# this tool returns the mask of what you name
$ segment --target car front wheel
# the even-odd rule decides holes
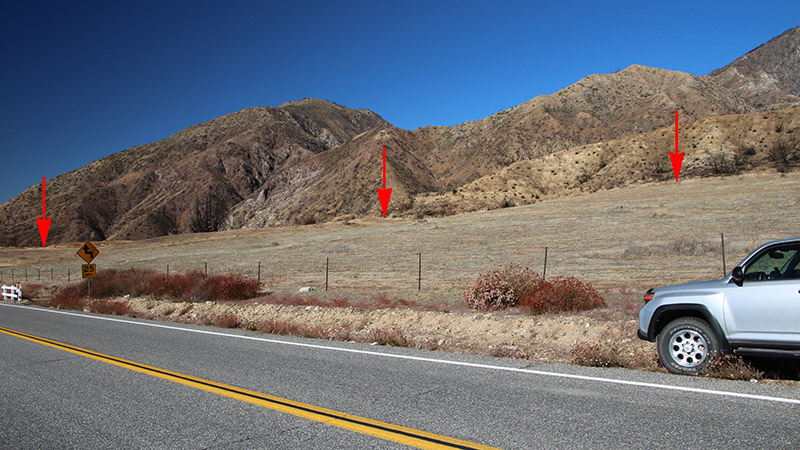
[[[697,375],[708,365],[713,356],[719,354],[719,343],[717,338],[710,326],[706,321],[693,317],[685,317],[671,321],[660,333],[657,338],[657,349],[661,363],[672,373],[681,374]]]

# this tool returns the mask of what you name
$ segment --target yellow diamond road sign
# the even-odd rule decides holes
[[[88,263],[89,263],[99,254],[99,250],[90,242],[86,241],[76,254],[80,257]]]

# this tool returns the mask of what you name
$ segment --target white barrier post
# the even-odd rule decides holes
[[[4,300],[8,299],[9,300],[14,300],[18,302],[22,300],[21,287],[19,283],[15,285],[9,285],[11,286],[3,285],[2,288],[2,295]]]

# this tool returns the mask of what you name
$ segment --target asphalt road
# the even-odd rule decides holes
[[[620,370],[608,370],[552,365],[521,368],[526,362],[355,344],[273,336],[241,331],[189,326],[0,304],[0,327],[163,369],[331,410],[475,443],[502,448],[797,448],[800,442],[800,389],[795,388]],[[224,396],[0,332],[0,448],[402,448],[398,443]]]

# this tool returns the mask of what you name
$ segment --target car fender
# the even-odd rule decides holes
[[[720,347],[725,353],[731,347],[725,335],[724,330],[711,311],[706,305],[694,303],[678,303],[663,305],[657,308],[650,321],[647,334],[647,339],[651,341],[655,341],[657,334],[670,322],[680,317],[696,317],[706,321],[712,328],[720,343]]]

